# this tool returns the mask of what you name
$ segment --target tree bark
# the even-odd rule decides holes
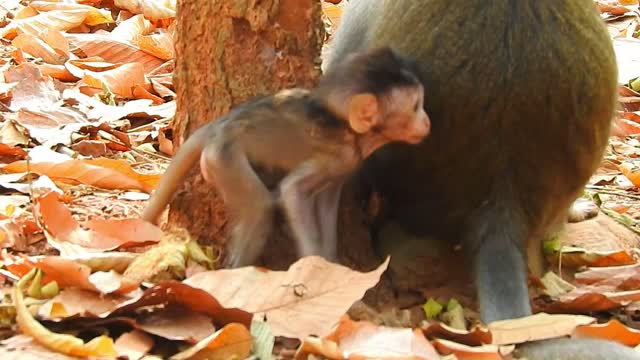
[[[175,81],[178,107],[174,123],[174,145],[178,148],[185,138],[199,127],[225,114],[233,107],[244,102],[257,95],[273,93],[282,88],[313,86],[319,74],[319,57],[324,38],[324,32],[321,16],[321,6],[319,0],[178,0]],[[198,171],[194,169],[170,206],[169,227],[186,227],[194,238],[223,247],[226,239],[228,218],[220,198],[212,187],[205,183]],[[279,255],[292,260],[293,253]]]

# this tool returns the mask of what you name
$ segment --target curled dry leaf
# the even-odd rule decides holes
[[[128,19],[121,22],[111,31],[110,35],[114,38],[123,41],[128,41],[134,44],[136,44],[139,37],[147,34],[154,30],[155,28],[149,20],[145,19],[144,15],[135,15]]]
[[[584,284],[588,285],[595,284],[606,284],[606,285],[618,287],[624,290],[629,290],[637,288],[640,288],[640,264],[632,264],[634,265],[590,268],[586,271],[580,272],[575,274],[575,281],[580,284]]]
[[[90,26],[113,23],[114,21],[109,11],[82,4],[66,2],[36,1],[31,1],[29,6],[41,12],[56,10],[60,10],[64,11],[75,10],[85,11],[87,14],[84,23]]]
[[[121,305],[118,309],[114,311],[115,315],[132,312],[139,308],[162,305],[166,307],[172,305],[181,305],[193,311],[207,315],[218,325],[223,325],[233,323],[240,323],[248,327],[251,323],[252,315],[245,311],[235,308],[225,308],[212,296],[208,293],[204,291],[176,281],[165,281],[145,291],[139,296]]]
[[[84,230],[72,216],[70,211],[60,200],[58,194],[51,192],[38,198],[34,210],[34,214],[45,230],[53,237],[55,242],[70,242],[90,249],[101,250],[110,250],[121,247],[138,246],[157,242],[161,235],[161,229],[147,222],[137,219],[109,220],[95,220],[85,223],[89,230]]]
[[[142,64],[145,74],[162,65],[164,61],[148,53],[143,51],[136,46],[126,41],[115,39],[108,35],[94,33],[92,34],[66,34],[65,36],[69,41],[73,51],[80,50],[87,56],[92,57],[96,56],[101,58],[108,62],[116,64],[129,63],[137,63]]]
[[[146,18],[155,19],[164,19],[175,18],[176,2],[175,0],[115,0],[114,3],[117,7],[128,11],[135,14],[143,14]]]
[[[171,357],[170,360],[209,360],[242,359],[246,358],[250,355],[253,342],[251,335],[247,327],[242,324],[233,323],[227,325],[201,341],[192,347]]]
[[[62,319],[79,315],[85,317],[98,317],[102,315],[107,314],[114,310],[118,305],[127,300],[126,298],[118,296],[101,294],[94,291],[79,289],[81,288],[70,288],[63,290],[57,295],[38,308],[38,313],[39,317],[46,320]]]
[[[488,325],[492,338],[492,344],[500,345],[517,344],[532,341],[542,340],[570,335],[577,326],[594,323],[596,319],[588,316],[576,315],[553,315],[542,313],[512,320],[505,320],[492,322]]]
[[[95,338],[85,344],[82,339],[70,335],[51,332],[37,321],[31,314],[28,308],[26,307],[20,286],[15,286],[12,297],[15,305],[17,315],[16,321],[22,333],[30,336],[40,344],[54,351],[68,355],[85,357],[89,356],[106,357],[115,357],[116,353],[112,339],[103,335]]]
[[[357,272],[347,267],[331,263],[316,255],[300,259],[290,267],[288,271],[270,271],[253,267],[212,271],[199,273],[186,280],[185,284],[205,290],[216,298],[226,308],[238,308],[261,316],[265,315],[274,335],[303,339],[311,335],[324,336],[329,333],[334,325],[353,303],[361,298],[367,290],[377,284],[381,275],[388,266],[389,258],[376,269],[368,273]]]
[[[162,241],[161,243],[149,249],[136,258],[128,268],[124,274],[129,278],[140,282],[145,281],[149,281],[156,282],[160,280],[168,280],[176,278],[184,278],[186,269],[186,264],[187,250],[186,243],[182,243],[173,241]]]
[[[35,57],[40,58],[45,62],[49,64],[55,64],[60,65],[67,61],[68,57],[67,55],[58,53],[56,50],[39,37],[28,33],[22,33],[15,37],[12,42],[12,45]]]
[[[432,342],[433,344],[440,353],[445,355],[454,354],[457,360],[504,360],[499,347],[496,345],[469,346],[442,339],[437,339]],[[504,352],[513,351],[512,347]]]
[[[168,306],[160,310],[157,310],[141,319],[137,319],[137,327],[150,334],[156,335],[166,339],[178,341],[183,341],[194,344],[208,337],[215,332],[215,328],[210,317],[205,315],[194,312],[181,306]]]
[[[106,189],[133,190],[141,190],[145,192],[150,193],[159,180],[160,175],[146,175],[135,172],[125,160],[101,159],[83,160],[71,160],[59,163],[31,162],[29,168],[26,161],[19,161],[3,166],[2,169],[12,173],[29,171],[41,175],[46,175],[56,181],[73,184],[82,183]]]
[[[120,96],[127,98],[135,98],[133,90],[136,86],[145,86],[147,82],[144,75],[144,66],[139,63],[133,62],[131,63],[126,63],[109,70],[99,72],[95,71],[85,71],[81,83],[94,88],[99,89],[106,87],[112,92]]]
[[[309,354],[321,355],[331,359],[395,359],[399,360],[406,359],[415,359],[438,360],[440,357],[421,331],[408,328],[395,328],[380,326],[365,321],[355,322],[344,315],[334,330],[325,338],[321,339],[315,338],[306,338],[296,354],[296,359],[307,359]]]
[[[138,330],[134,330],[123,334],[115,341],[115,347],[119,357],[125,357],[129,360],[138,360],[144,357],[152,349],[154,342],[152,337],[143,332]]]
[[[617,320],[614,319],[604,324],[591,324],[578,326],[573,333],[573,337],[582,338],[580,337],[596,338],[614,341],[621,343],[625,345],[634,347],[640,345],[640,330],[632,329],[624,325]]]
[[[445,339],[472,346],[479,346],[483,344],[490,344],[492,340],[491,332],[485,328],[477,327],[471,330],[471,331],[456,329],[440,322],[433,322],[423,331],[428,338],[438,338]]]
[[[0,37],[11,39],[15,37],[19,30],[26,33],[37,34],[44,31],[49,28],[55,29],[61,31],[67,31],[80,25],[84,22],[88,15],[88,11],[80,9],[81,10],[57,10],[46,12],[30,17],[20,19],[16,19],[11,22],[5,27],[0,29]]]
[[[164,60],[169,60],[174,58],[174,42],[171,33],[163,30],[158,33],[142,36],[138,39],[138,46],[144,51]]]

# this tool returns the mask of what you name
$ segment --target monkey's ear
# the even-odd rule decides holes
[[[368,93],[363,93],[361,94],[357,94],[352,96],[349,106],[348,120],[351,128],[358,133],[364,133],[370,130],[373,126],[377,124],[380,110],[377,98],[374,94]]]

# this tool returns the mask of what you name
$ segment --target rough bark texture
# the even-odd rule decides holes
[[[178,109],[174,123],[174,145],[179,147],[186,137],[198,128],[226,113],[233,107],[257,95],[272,93],[279,89],[297,86],[304,87],[313,86],[319,74],[319,56],[324,36],[320,2],[316,0],[179,0],[178,5],[175,82],[177,90]],[[201,176],[194,169],[170,206],[169,221],[170,226],[186,227],[195,238],[222,246],[226,240],[227,216],[223,205],[213,188],[205,183]],[[279,251],[275,256],[289,263],[293,258],[293,253]],[[292,247],[279,247],[282,251]]]

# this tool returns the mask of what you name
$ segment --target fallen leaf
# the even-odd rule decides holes
[[[516,344],[565,336],[571,334],[577,326],[594,323],[596,319],[588,316],[576,315],[552,315],[543,313],[539,313],[534,315],[511,320],[496,321],[488,324],[488,328],[492,336],[492,344],[499,345]]]
[[[195,344],[205,339],[215,332],[215,328],[210,317],[190,310],[180,306],[169,306],[161,310],[154,312],[137,320],[137,327],[148,333],[170,340],[180,341],[184,341],[191,344]]]
[[[142,358],[152,349],[154,342],[150,336],[139,330],[133,330],[133,331],[124,333],[116,340],[114,345],[119,357],[125,357],[129,360],[138,360]]]
[[[9,25],[0,29],[0,37],[8,38],[12,38],[17,35],[18,29],[26,33],[37,34],[50,28],[61,31],[67,31],[82,24],[90,13],[86,10],[80,9],[78,10],[57,10],[40,13],[34,16],[21,19],[16,19],[9,23]]]
[[[5,171],[14,173],[30,171],[37,174],[48,176],[56,181],[73,184],[82,183],[106,189],[111,189],[130,190],[135,189],[150,193],[155,185],[159,181],[160,175],[146,175],[135,172],[127,162],[123,160],[103,159],[93,159],[91,160],[71,160],[59,163],[31,162],[28,167],[26,161],[19,161],[0,167]]]
[[[252,314],[236,308],[226,308],[221,305],[220,302],[208,293],[204,291],[176,281],[164,281],[145,291],[139,296],[123,304],[114,311],[114,315],[132,312],[140,308],[161,305],[165,306],[172,305],[181,305],[193,311],[208,315],[213,320],[215,324],[222,325],[233,323],[240,323],[248,327],[251,324]]]
[[[591,324],[578,326],[573,333],[573,337],[580,338],[586,337],[589,338],[595,338],[614,341],[624,344],[624,345],[634,347],[640,345],[640,330],[632,329],[624,325],[617,320],[614,319],[604,324]]]
[[[185,280],[185,284],[205,290],[217,299],[225,307],[242,309],[260,316],[265,316],[275,336],[282,336],[303,339],[311,335],[323,336],[329,333],[334,325],[353,303],[361,298],[368,289],[376,285],[388,265],[389,258],[375,270],[368,273],[361,273],[340,265],[331,263],[320,257],[313,256],[300,259],[290,267],[288,271],[271,271],[254,267],[219,270],[199,273]]]
[[[85,344],[82,339],[70,335],[55,333],[50,331],[34,319],[25,304],[20,286],[15,286],[12,297],[15,305],[17,314],[16,321],[22,333],[30,336],[38,342],[51,350],[74,356],[84,356],[111,357],[115,356],[116,354],[112,339],[106,336],[102,335],[93,339]]]
[[[146,18],[157,19],[175,18],[176,1],[156,0],[114,0],[114,3],[118,8],[125,9],[130,12],[136,14],[143,14]]]
[[[334,331],[323,339],[313,338],[305,339],[296,354],[295,359],[306,359],[309,354],[320,355],[333,359],[417,359],[438,360],[440,357],[421,331],[408,328],[395,328],[380,326],[364,321],[355,322],[344,316],[340,321]]]
[[[157,242],[163,232],[157,227],[147,222],[137,219],[105,220],[93,220],[86,223],[87,230],[83,229],[80,225],[72,216],[70,211],[60,200],[56,193],[52,192],[38,198],[34,210],[34,216],[41,222],[48,233],[55,238],[49,240],[54,247],[59,243],[70,242],[90,249],[101,250],[110,250],[121,247],[138,246]]]
[[[78,10],[85,11],[87,15],[84,21],[88,26],[96,26],[96,25],[113,23],[114,21],[109,11],[92,7],[92,6],[75,3],[63,2],[39,1],[30,1],[29,6],[41,12],[57,10],[69,11],[70,10]]]
[[[233,323],[227,325],[210,336],[204,339],[189,349],[170,357],[171,360],[184,360],[188,359],[195,360],[223,360],[235,358],[240,359],[247,358],[250,354],[253,341],[249,330],[242,324]]]
[[[504,360],[500,353],[500,348],[496,345],[485,345],[473,347],[442,339],[435,339],[433,342],[434,347],[442,354],[446,355],[453,354],[457,360]]]
[[[60,293],[38,308],[38,314],[41,318],[47,320],[62,319],[78,315],[84,317],[98,317],[111,312],[120,304],[127,300],[126,298],[114,295],[105,295],[94,291],[77,288],[73,288],[63,289]]]
[[[93,33],[91,34],[64,34],[69,41],[73,53],[79,50],[87,57],[99,57],[110,63],[117,64],[136,63],[142,65],[145,73],[149,72],[163,64],[163,60],[142,50],[136,46],[128,42],[117,39],[109,35]]]

